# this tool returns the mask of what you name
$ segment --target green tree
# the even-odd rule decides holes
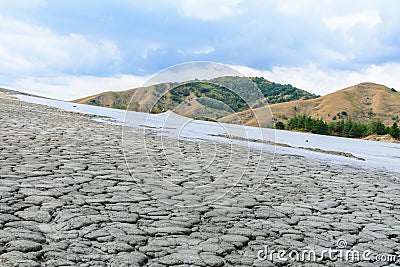
[[[281,130],[285,129],[285,124],[282,122],[278,121],[277,123],[276,121],[275,127],[276,129],[280,129]]]
[[[383,135],[388,133],[386,127],[381,121],[377,120],[373,120],[373,121],[369,123],[369,133],[372,134]]]
[[[397,123],[395,121],[392,126],[391,128],[390,126],[389,134],[394,138],[399,139],[400,135],[400,130]]]
[[[349,133],[349,137],[356,138],[358,138],[363,137],[367,135],[368,130],[367,126],[364,125],[360,123],[353,123],[353,124],[350,129]]]
[[[287,125],[282,124],[277,125],[276,128],[285,126],[284,127],[289,130],[296,130],[310,132],[317,134],[328,135],[333,135],[354,138],[359,138],[367,136],[372,133],[383,135],[382,134],[392,133],[394,137],[400,138],[400,129],[396,123],[391,127],[387,127],[381,122],[377,120],[373,121],[368,124],[365,124],[351,120],[351,119],[332,122],[328,123],[321,119],[315,119],[310,116],[306,115],[298,115],[300,116],[295,116],[288,121]]]

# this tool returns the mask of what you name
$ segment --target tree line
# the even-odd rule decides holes
[[[295,130],[309,132],[324,135],[330,135],[354,138],[362,138],[373,134],[382,135],[390,134],[393,138],[399,139],[400,135],[400,129],[395,121],[392,126],[387,126],[378,120],[374,120],[368,123],[362,123],[351,120],[351,119],[328,123],[321,119],[315,119],[310,116],[304,115],[298,115],[288,120],[286,124],[280,121],[276,122],[275,126],[278,129]]]

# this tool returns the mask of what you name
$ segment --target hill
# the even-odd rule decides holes
[[[395,90],[379,84],[371,83],[361,83],[315,99],[305,100],[299,100],[283,103],[273,104],[269,106],[273,114],[276,121],[281,121],[285,122],[289,119],[297,115],[308,115],[314,118],[319,118],[328,122],[337,121],[345,119],[351,119],[358,122],[368,122],[372,120],[381,120],[385,125],[390,125],[394,122],[399,120],[400,106],[400,93]],[[254,118],[248,110],[237,114],[246,120],[246,124],[251,125],[256,125]],[[234,123],[237,117],[232,116],[222,117],[220,121]],[[261,114],[262,108],[253,110],[255,114]]]
[[[247,110],[251,107],[255,108],[264,106],[268,103],[281,103],[300,99],[304,100],[317,98],[318,96],[301,89],[288,85],[284,85],[272,82],[259,77],[248,78],[227,76],[217,78],[210,80],[202,80],[190,81],[182,83],[163,83],[146,87],[137,88],[119,92],[106,92],[76,100],[73,102],[121,109],[125,109],[139,111],[150,111],[154,113],[162,112],[166,110],[173,110],[177,113],[184,116],[196,118],[205,118],[217,120],[230,114]],[[130,103],[131,99],[135,94],[134,102]],[[255,83],[258,88],[253,88]],[[260,90],[262,95],[259,94]]]
[[[76,100],[75,102],[92,105],[157,113],[170,110],[184,116],[200,119],[208,119],[231,123],[244,123],[248,125],[267,125],[272,118],[264,115],[272,113],[276,121],[286,122],[291,118],[297,115],[306,115],[329,122],[351,119],[358,122],[366,123],[372,120],[380,120],[387,126],[399,121],[400,103],[400,93],[383,85],[372,83],[362,83],[319,97],[290,85],[284,85],[271,82],[263,78],[255,77],[249,79],[254,82],[270,105],[266,107],[266,102],[260,99],[256,93],[252,94],[252,88],[248,78],[234,77],[222,77],[211,80],[197,81],[190,81],[183,83],[165,83],[119,92],[106,92]],[[136,92],[134,103],[128,104]],[[234,89],[234,93],[226,88]],[[253,108],[254,114],[248,108]],[[258,122],[254,119],[256,114]]]

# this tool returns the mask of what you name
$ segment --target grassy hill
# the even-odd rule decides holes
[[[217,120],[228,115],[247,110],[251,107],[255,108],[264,106],[268,103],[279,103],[302,99],[304,100],[317,98],[318,96],[297,88],[290,85],[284,85],[272,82],[259,77],[249,78],[227,76],[217,78],[210,80],[194,81],[190,81],[182,83],[163,83],[146,87],[138,88],[120,92],[106,92],[73,101],[78,103],[94,105],[114,108],[157,113],[169,110],[173,110],[177,113],[184,116],[196,118]],[[133,95],[134,101],[130,102]]]
[[[380,120],[387,125],[391,125],[394,121],[398,122],[400,113],[400,93],[395,90],[379,84],[369,83],[361,83],[315,99],[305,100],[298,100],[285,103],[281,103],[273,104],[269,106],[273,114],[276,121],[281,121],[285,122],[289,119],[297,115],[301,115],[305,114],[315,118],[319,118],[329,122],[350,119],[359,122],[368,122],[372,120]],[[238,114],[242,118],[247,118],[246,124],[251,125],[255,125],[254,116],[250,116],[248,110]],[[235,123],[233,115],[221,118],[221,121]],[[255,114],[262,114],[262,108],[254,111]]]
[[[98,106],[107,107],[118,109],[128,109],[138,111],[148,111],[150,107],[145,104],[151,103],[157,100],[161,95],[165,91],[176,85],[172,83],[164,83],[162,84],[154,85],[146,87],[130,89],[131,90],[121,91],[116,92],[110,91],[101,93],[83,98],[75,100],[73,102]],[[135,93],[135,100],[137,100],[137,103],[130,103],[131,99]]]
[[[181,115],[194,118],[216,120],[229,123],[244,123],[248,125],[267,125],[271,120],[271,110],[275,120],[285,122],[297,115],[307,115],[329,122],[351,119],[358,122],[366,123],[372,120],[381,120],[384,124],[389,125],[399,121],[400,105],[400,93],[383,85],[371,83],[361,83],[321,97],[312,94],[292,86],[274,83],[262,78],[255,77],[251,79],[238,77],[221,77],[207,81],[191,81],[183,83],[165,83],[119,92],[107,92],[77,100],[74,102],[115,108],[158,113],[168,110],[172,110]],[[255,83],[265,99],[261,99],[254,88]],[[131,98],[136,92],[135,101],[129,105]],[[226,88],[233,89],[234,93]],[[248,109],[253,108],[254,113]],[[268,107],[265,100],[270,104]]]

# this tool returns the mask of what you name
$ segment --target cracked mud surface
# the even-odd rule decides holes
[[[167,163],[162,160],[156,138],[148,139],[155,166],[147,165],[134,153],[142,149],[137,133],[132,134],[129,166],[136,180],[130,175],[122,152],[121,127],[98,123],[87,116],[65,112],[42,106],[5,99],[0,100],[0,266],[253,266],[400,266],[400,174],[379,170],[365,170],[313,161],[301,157],[277,155],[268,176],[269,168],[260,167],[259,174],[267,176],[262,186],[253,192],[251,180],[245,178],[222,199],[199,206],[194,205],[208,199],[210,188],[189,194],[184,190],[171,190],[167,187],[151,186],[139,187],[136,182],[145,180],[149,186],[156,178],[148,170],[153,167],[179,185],[189,186],[194,182],[181,175],[180,169],[164,168]],[[359,262],[332,261],[326,257],[317,263],[258,260],[256,254],[266,246],[271,249],[297,250],[312,249],[318,253],[327,248],[335,248],[339,239],[347,240],[348,249],[371,250],[373,254],[388,254],[397,256],[397,262]],[[235,158],[241,156],[240,148],[236,148],[229,173],[234,174],[243,168]],[[206,184],[213,181],[213,172],[193,174]],[[195,148],[195,143],[181,142],[182,147],[190,154]],[[221,180],[217,187],[231,186],[229,175]],[[220,158],[231,150],[227,145],[219,145]],[[168,204],[192,204],[196,207],[179,207]],[[215,168],[223,167],[224,159]],[[179,151],[170,150],[171,157]],[[154,200],[154,196],[165,202]]]

